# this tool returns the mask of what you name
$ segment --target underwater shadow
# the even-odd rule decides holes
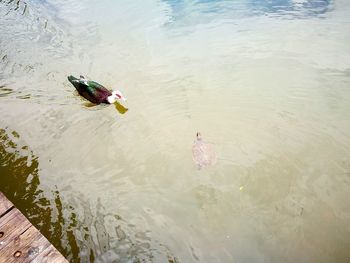
[[[126,220],[117,214],[109,214],[99,199],[95,208],[83,196],[75,194],[71,196],[68,204],[57,189],[44,191],[40,181],[39,159],[23,141],[18,133],[7,128],[0,128],[0,189],[7,197],[53,245],[72,263],[85,262],[153,262],[155,255],[161,254],[166,255],[167,260],[163,262],[176,263],[180,262],[165,245],[152,240],[147,230],[137,229]]]
[[[105,104],[101,105],[95,104],[91,102],[84,102],[82,105],[87,108],[93,110],[98,110],[102,108],[105,108],[111,105]],[[127,108],[118,102],[115,102],[114,105],[115,109],[121,114],[125,114],[128,110],[128,108]]]
[[[52,191],[52,198],[48,197],[40,187],[39,168],[39,163],[38,159],[28,147],[21,140],[19,134],[15,131],[10,132],[6,129],[0,128],[0,190],[30,221],[70,262],[81,262],[79,254],[80,252],[78,241],[72,232],[72,228],[77,224],[74,212],[70,211],[64,211],[59,191],[56,190]]]

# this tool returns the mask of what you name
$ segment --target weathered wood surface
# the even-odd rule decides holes
[[[13,207],[13,204],[4,196],[2,192],[0,192],[0,217],[10,209]]]
[[[25,217],[19,210],[15,208],[11,202],[0,192],[0,263],[4,262],[8,263],[17,262],[34,262],[38,263],[44,262],[51,263],[69,263],[56,249]]]

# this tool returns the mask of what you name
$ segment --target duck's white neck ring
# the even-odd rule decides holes
[[[117,98],[115,96],[111,95],[107,97],[107,101],[111,104],[115,103],[117,100]]]

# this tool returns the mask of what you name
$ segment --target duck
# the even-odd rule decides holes
[[[81,96],[93,103],[96,104],[102,104],[100,103],[108,104],[112,104],[120,100],[126,101],[126,99],[123,95],[119,90],[111,91],[106,88],[102,85],[94,81],[88,80],[83,76],[81,74],[79,78],[73,77],[75,76],[69,75],[68,79],[73,85]]]

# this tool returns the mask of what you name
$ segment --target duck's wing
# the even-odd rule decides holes
[[[87,90],[88,88],[90,93],[91,91],[95,96],[100,97],[104,97],[104,98],[109,96],[112,95],[111,91],[106,88],[100,84],[94,81],[86,81],[87,86]]]
[[[104,95],[111,95],[111,92],[103,86],[100,84],[94,81],[86,80],[85,78],[81,78],[79,79],[74,79],[73,82],[74,86],[79,86],[79,89],[82,90],[86,91],[88,93],[92,96],[98,97]]]
[[[110,92],[105,87],[98,83],[97,82],[83,79],[84,80],[82,80],[84,84],[88,86],[90,89],[98,91],[106,91]]]
[[[78,91],[80,95],[81,95],[87,99],[95,103],[100,103],[104,101],[107,97],[111,95],[111,92],[100,84],[94,81],[90,81],[84,78],[76,78],[72,76],[69,76],[68,79],[75,87]]]

